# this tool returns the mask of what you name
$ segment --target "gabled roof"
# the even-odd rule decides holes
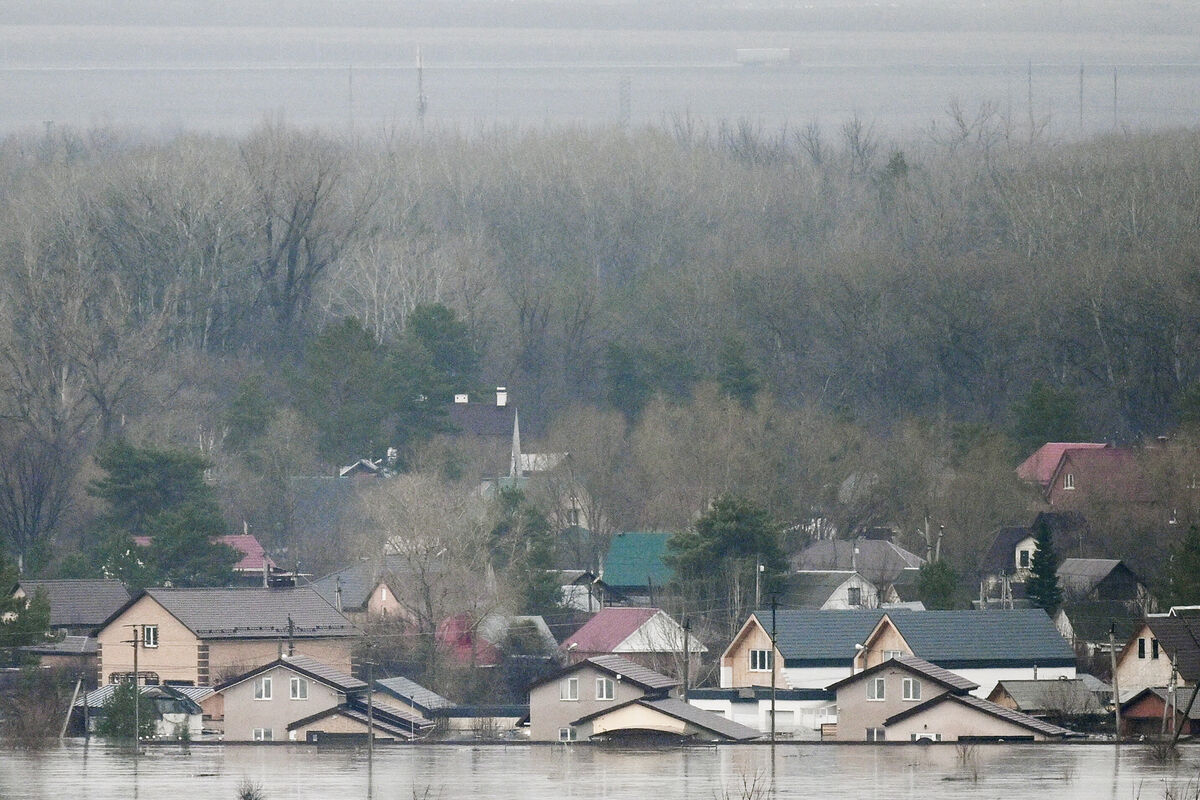
[[[434,723],[397,707],[373,701],[371,724],[378,730],[404,738],[412,738],[423,729],[431,727]],[[341,716],[367,726],[368,718],[365,704],[360,701],[348,700],[347,702],[325,709],[307,717],[293,721],[287,725],[287,730],[292,731],[326,718],[333,716]]]
[[[1033,537],[1032,529],[1022,526],[1009,526],[997,529],[993,536],[992,541],[986,553],[980,563],[980,572],[985,575],[991,575],[1010,574],[1015,571],[1015,548],[1021,541]]]
[[[837,666],[849,665],[855,654],[854,644],[863,642],[886,612],[880,609],[860,610],[780,610],[776,612],[776,644],[788,667]],[[766,632],[770,633],[772,614],[770,610],[754,612],[753,616]]]
[[[103,623],[113,611],[129,601],[130,595],[121,582],[114,580],[91,579],[29,580],[23,579],[19,582],[19,588],[30,598],[39,589],[45,592],[50,605],[50,627],[94,627]]]
[[[198,637],[204,639],[278,639],[290,636],[298,639],[358,636],[361,632],[310,587],[291,588],[154,588],[144,590],[111,614],[101,627],[106,626],[143,597],[149,596]]]
[[[593,657],[579,663],[565,667],[530,684],[530,689],[559,679],[589,666],[613,676],[635,683],[645,691],[659,691],[669,689],[678,685],[678,681],[617,655],[602,655]]]
[[[1028,713],[1048,711],[1063,711],[1067,713],[1101,713],[1103,709],[1095,695],[1085,684],[1081,678],[1069,679],[1029,680],[1003,680],[998,683],[988,700],[998,696],[1002,689],[1017,705],[1018,710]]]
[[[309,585],[329,603],[335,605],[339,587],[341,591],[342,608],[348,610],[364,610],[373,590],[383,581],[394,579],[398,574],[407,569],[407,563],[403,556],[395,555],[385,555],[381,564],[376,560],[360,562],[349,566],[313,581]]]
[[[618,587],[663,587],[673,578],[673,571],[665,564],[664,557],[671,534],[660,532],[619,532],[613,537],[603,563],[602,576],[607,585]]]
[[[67,656],[86,656],[95,655],[98,651],[98,640],[94,637],[87,636],[67,635],[60,641],[48,642],[21,647],[21,651],[36,655]]]
[[[1008,610],[988,610],[903,612],[889,611],[889,618],[915,653],[928,661],[948,669],[1021,666],[1036,664],[1043,667],[1075,666],[1075,652],[1059,632],[1050,618],[1043,609],[1012,609]]]
[[[938,684],[955,693],[965,693],[979,688],[979,684],[915,656],[904,655],[888,659],[873,667],[852,675],[826,687],[826,691],[835,691],[840,687],[859,681],[883,670],[897,667]]]
[[[1120,704],[1123,715],[1126,708],[1137,702],[1146,695],[1153,695],[1164,702],[1169,702],[1167,687],[1148,687],[1138,692]],[[1175,692],[1174,704],[1177,715],[1181,715],[1187,710],[1194,691],[1194,687],[1176,687]],[[1188,715],[1189,720],[1200,720],[1200,702],[1193,703]]]
[[[234,571],[245,572],[261,572],[265,567],[272,568],[276,566],[272,559],[267,555],[265,550],[253,534],[245,533],[241,534],[233,534],[219,537],[218,541],[231,547],[238,551],[243,556],[233,567]]]
[[[513,436],[515,417],[517,410],[515,405],[498,406],[493,403],[453,403],[447,407],[447,421],[454,432],[476,436],[509,438]]]
[[[368,687],[366,683],[311,657],[300,655],[285,655],[222,683],[214,688],[219,692],[263,673],[279,667],[283,667],[344,693],[363,691]]]
[[[1154,498],[1148,487],[1135,453],[1127,448],[1106,448],[1100,449],[1067,450],[1051,477],[1051,487],[1056,483],[1061,473],[1069,472],[1074,476],[1075,484],[1081,491],[1103,496],[1110,501],[1139,502],[1151,502]]]
[[[725,740],[734,741],[747,741],[760,738],[762,734],[758,731],[727,719],[719,714],[696,707],[676,698],[652,698],[642,697],[599,710],[573,721],[571,725],[578,725],[633,705],[640,705],[710,732]]]
[[[907,569],[918,569],[925,563],[924,559],[887,539],[860,538],[853,540],[823,540],[812,543],[791,559],[792,570],[856,570],[868,580],[875,584],[892,583]]]
[[[1200,619],[1170,615],[1149,615],[1146,619],[1146,623],[1163,649],[1172,660],[1180,676],[1185,680],[1191,682],[1200,681]]]
[[[885,727],[946,702],[953,702],[971,708],[1033,731],[1049,736],[1067,736],[1074,733],[1065,728],[1040,720],[1028,715],[967,694],[943,694],[905,710],[885,720]]]
[[[1045,486],[1049,484],[1055,470],[1058,466],[1064,453],[1069,450],[1100,449],[1108,446],[1104,443],[1087,443],[1049,442],[1042,446],[1017,467],[1017,475],[1021,480]]]
[[[374,681],[377,687],[420,710],[424,713],[434,709],[454,707],[454,703],[433,691],[428,689],[405,677],[394,677]]]
[[[1064,558],[1058,567],[1057,576],[1064,592],[1081,597],[1086,596],[1113,572],[1119,568],[1131,573],[1119,559],[1077,558]]]
[[[611,652],[657,614],[662,612],[659,608],[614,607],[610,606],[602,609],[578,630],[561,644],[563,649],[573,648],[585,653],[606,653]]]
[[[198,703],[214,693],[214,689],[210,687],[182,686],[168,685],[140,685],[138,693],[152,697],[166,698],[173,697],[183,698],[191,704],[196,706],[191,713],[199,713]],[[89,709],[98,708],[103,708],[112,696],[118,684],[107,684],[85,694],[76,700],[73,706],[81,707],[86,704]]]
[[[790,606],[805,608],[820,609],[844,585],[856,578],[867,585],[868,591],[874,596],[875,590],[871,583],[856,572],[847,570],[806,570],[794,572],[786,576],[784,590],[781,595],[781,601]],[[865,596],[862,600],[871,600]]]

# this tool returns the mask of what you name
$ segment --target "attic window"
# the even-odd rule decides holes
[[[1018,552],[1018,566],[1021,568],[1030,568],[1031,554],[1028,549],[1023,549]]]
[[[858,606],[862,605],[861,588],[857,587],[848,587],[847,592],[847,596],[848,604],[852,606]]]
[[[749,650],[749,655],[750,671],[755,672],[762,672],[771,671],[773,667],[772,650]]]
[[[1075,490],[1075,483],[1073,473],[1065,473],[1063,480],[1063,490]]]

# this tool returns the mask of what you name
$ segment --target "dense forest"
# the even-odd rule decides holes
[[[508,385],[529,441],[567,452],[610,528],[680,528],[723,491],[753,497],[798,538],[814,515],[837,518],[841,531],[871,523],[945,527],[947,556],[965,570],[995,525],[1028,522],[1032,506],[1012,468],[1045,439],[1140,442],[1200,420],[1200,131],[1119,134],[1077,143],[1052,142],[986,108],[956,109],[921,141],[890,142],[857,118],[835,128],[767,132],[743,122],[702,129],[683,117],[656,129],[394,133],[351,140],[267,123],[243,139],[187,135],[152,140],[114,130],[52,130],[0,140],[0,519],[9,549],[33,571],[53,572],[88,545],[103,511],[92,494],[98,448],[113,437],[202,453],[228,526],[252,525],[274,547],[286,547],[286,481],[398,447],[403,468],[460,475],[428,450],[439,419],[427,411],[459,392]]]

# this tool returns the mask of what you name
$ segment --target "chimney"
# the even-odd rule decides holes
[[[508,400],[507,388],[499,385],[496,389],[496,407],[506,407]]]
[[[466,393],[456,393],[454,396],[454,404],[469,404],[469,395]]]
[[[335,607],[338,612],[343,612],[341,577],[337,576],[335,583]]]

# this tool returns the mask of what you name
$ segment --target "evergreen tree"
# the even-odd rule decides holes
[[[113,693],[104,704],[102,717],[96,724],[96,735],[106,738],[129,740],[133,740],[136,722],[137,738],[142,740],[154,737],[156,725],[156,709],[153,701],[141,693],[132,681],[123,681],[116,684]]]
[[[1193,524],[1188,529],[1182,541],[1171,547],[1167,573],[1168,586],[1167,591],[1169,603],[1173,605],[1191,605],[1200,602],[1200,528]]]
[[[15,564],[0,556],[0,586],[6,587],[5,593],[0,593],[0,662],[8,666],[15,666],[21,663],[20,647],[32,644],[43,638],[49,628],[50,607],[45,592],[40,589],[31,596],[21,598],[7,592],[11,588],[18,585],[19,575]]]
[[[548,616],[562,610],[562,591],[554,572],[552,528],[546,517],[540,510],[528,503],[524,493],[517,489],[502,489],[497,497],[498,520],[491,530],[490,543],[492,562],[506,577],[517,613]]]
[[[1035,532],[1036,547],[1032,558],[1030,574],[1026,584],[1027,595],[1033,605],[1053,613],[1062,603],[1062,592],[1058,582],[1057,572],[1059,560],[1054,549],[1050,527],[1043,521]]]
[[[946,561],[928,562],[920,568],[918,578],[917,589],[918,597],[926,608],[942,610],[954,608],[959,588],[958,576]]]

